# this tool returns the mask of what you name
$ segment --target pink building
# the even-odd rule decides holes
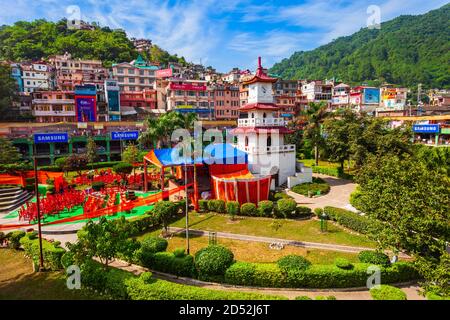
[[[239,86],[237,86],[226,84],[218,84],[213,88],[214,92],[215,118],[219,120],[229,120],[238,119],[239,115],[239,107],[240,102],[239,91]]]
[[[32,115],[36,117],[36,122],[41,123],[70,122],[75,122],[76,120],[74,93],[73,91],[38,91],[31,94],[33,98],[32,103]]]

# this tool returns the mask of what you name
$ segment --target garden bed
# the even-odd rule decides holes
[[[311,183],[305,183],[294,186],[291,190],[296,193],[299,194],[306,196],[320,196],[329,193],[330,189],[330,185],[324,180],[320,178],[314,177],[313,178],[313,182]]]

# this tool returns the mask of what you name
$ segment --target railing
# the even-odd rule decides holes
[[[33,99],[32,103],[35,104],[74,104],[75,100],[73,99]]]
[[[45,111],[33,110],[32,113],[35,116],[76,116],[75,111]]]
[[[284,126],[286,125],[286,121],[282,118],[246,118],[244,119],[238,119],[238,127],[263,127],[280,126]]]
[[[244,151],[248,153],[255,154],[263,154],[280,153],[295,152],[296,150],[296,146],[292,144],[292,145],[272,146],[263,148],[259,147],[244,147],[243,150]],[[234,146],[240,148],[241,148],[236,145]]]

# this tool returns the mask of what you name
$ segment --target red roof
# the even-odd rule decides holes
[[[259,110],[278,110],[280,109],[276,104],[272,103],[250,103],[252,104],[247,104],[243,106],[238,110],[242,111]]]
[[[278,79],[276,78],[272,78],[270,77],[265,73],[261,63],[261,57],[258,57],[258,67],[255,75],[250,79],[246,81],[244,81],[244,84],[248,85],[256,82],[267,82],[274,83],[278,81]]]
[[[289,129],[285,127],[239,127],[232,129],[232,134],[245,133],[269,133],[290,134],[294,132],[294,131]]]

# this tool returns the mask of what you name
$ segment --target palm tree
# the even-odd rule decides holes
[[[323,143],[323,139],[321,129],[321,125],[324,120],[329,116],[329,112],[327,111],[327,107],[325,103],[321,102],[322,103],[310,103],[308,107],[304,112],[304,113],[307,118],[307,125],[305,128],[304,134],[305,138],[310,139],[314,147],[315,159],[315,164],[318,165],[319,157],[319,146]]]

